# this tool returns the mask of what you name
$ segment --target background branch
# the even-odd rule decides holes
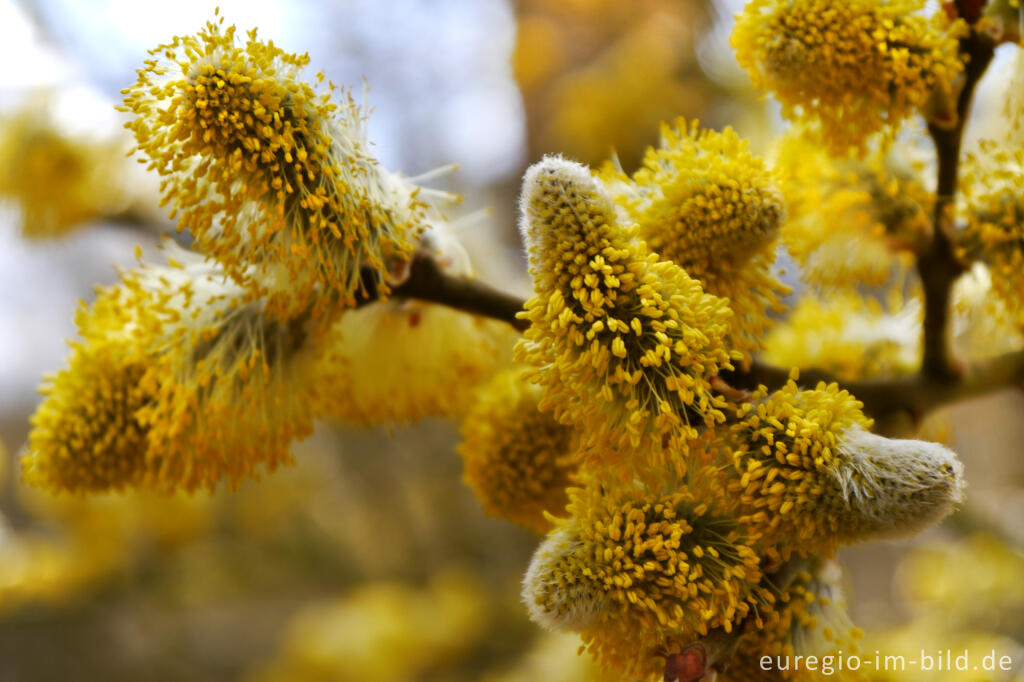
[[[1002,388],[1024,384],[1024,351],[1018,351],[964,365],[955,375],[935,375],[926,371],[902,377],[850,380],[844,380],[828,372],[816,369],[801,369],[799,382],[810,387],[821,381],[840,384],[864,403],[865,412],[879,420],[897,413],[908,413],[916,418],[940,406],[989,393]],[[467,312],[503,321],[522,331],[528,327],[528,321],[515,317],[525,304],[525,300],[474,279],[449,275],[426,253],[419,253],[411,260],[408,278],[392,290],[391,297],[428,301]],[[734,388],[753,390],[762,384],[771,390],[781,388],[789,379],[790,369],[754,362],[749,370],[736,370],[721,373],[721,378]],[[368,304],[377,298],[371,292],[360,304]]]
[[[864,411],[878,420],[903,411],[917,418],[938,407],[1024,383],[1024,351],[1016,351],[964,365],[955,377],[934,377],[924,371],[903,377],[851,380],[840,379],[831,373],[816,369],[800,370],[799,381],[801,385],[812,386],[820,382],[837,383],[864,403]],[[752,390],[762,384],[771,390],[780,388],[788,382],[790,370],[754,362],[749,370],[723,373],[721,377],[735,387]]]
[[[994,55],[994,48],[990,39],[984,33],[973,31],[960,41],[960,54],[966,58],[963,86],[956,100],[956,117],[953,123],[930,121],[927,128],[936,148],[937,164],[936,200],[934,207],[931,243],[917,258],[917,270],[922,283],[924,298],[923,346],[922,372],[935,381],[950,380],[956,376],[958,368],[950,353],[948,338],[948,320],[949,302],[952,284],[966,270],[955,254],[953,214],[963,134],[976,87]]]

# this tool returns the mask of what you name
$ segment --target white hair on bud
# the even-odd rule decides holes
[[[446,273],[450,275],[465,277],[471,276],[473,272],[470,257],[466,249],[454,233],[454,224],[446,220],[435,219],[426,221],[420,239],[419,248],[429,251],[440,268]]]
[[[522,598],[527,608],[532,621],[551,631],[580,631],[595,623],[597,617],[604,606],[604,594],[590,582],[577,579],[558,580],[557,572],[567,570],[562,561],[581,549],[583,545],[572,523],[558,527],[550,532],[535,552],[523,580]]]
[[[545,235],[537,229],[544,224],[543,216],[536,210],[538,205],[555,206],[554,197],[571,191],[575,188],[577,193],[589,195],[599,195],[605,205],[600,208],[614,216],[614,209],[610,198],[605,190],[595,179],[587,166],[566,159],[559,155],[547,155],[540,161],[529,167],[524,175],[522,193],[520,199],[520,215],[519,228],[524,242],[530,251],[539,246],[546,248],[541,243]]]
[[[843,466],[835,467],[834,473],[844,498],[851,509],[857,513],[857,528],[850,529],[860,535],[897,537],[911,535],[943,519],[963,497],[963,467],[954,452],[940,444],[917,440],[890,439],[873,434],[859,426],[854,426],[841,433],[837,450],[849,461]]]

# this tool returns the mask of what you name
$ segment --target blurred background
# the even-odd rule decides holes
[[[0,438],[0,682],[59,680],[138,680],[569,681],[595,679],[574,639],[547,635],[528,622],[518,599],[519,580],[538,539],[523,529],[485,516],[461,478],[457,425],[438,420],[388,429],[355,429],[327,423],[295,450],[297,465],[232,492],[163,499],[141,495],[53,498],[23,486],[17,464],[41,376],[62,366],[77,306],[133,262],[136,243],[151,249],[173,226],[159,207],[157,181],[124,154],[132,147],[113,108],[152,46],[196,30],[213,15],[214,2],[139,3],[128,0],[0,0]],[[221,16],[293,52],[308,52],[313,66],[340,85],[369,86],[370,136],[382,164],[411,176],[454,162],[461,168],[444,186],[464,196],[453,216],[485,209],[486,219],[465,222],[459,233],[483,279],[521,293],[528,286],[515,224],[518,187],[524,168],[547,151],[597,165],[615,152],[627,170],[635,168],[646,146],[657,142],[658,124],[683,115],[715,128],[730,124],[762,151],[780,125],[777,108],[750,90],[727,45],[732,16],[742,0],[424,0],[220,1]],[[967,506],[946,524],[910,541],[873,544],[841,552],[852,616],[869,633],[863,648],[898,640],[914,648],[993,647],[1024,662],[1024,426],[1022,397],[1008,392],[947,410],[932,425],[964,458],[970,487]],[[983,92],[978,106],[997,109]]]

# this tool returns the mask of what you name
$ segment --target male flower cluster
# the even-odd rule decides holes
[[[864,151],[869,137],[883,131],[893,134],[901,122],[922,108],[934,92],[949,92],[962,66],[958,56],[957,30],[941,11],[929,18],[920,15],[926,0],[751,0],[739,16],[731,39],[740,64],[747,70],[755,87],[773,92],[782,104],[784,116],[816,125],[821,138],[832,153],[839,155]]]
[[[512,369],[499,374],[478,389],[474,406],[462,423],[463,443],[458,447],[465,464],[465,481],[474,491],[489,514],[516,522],[539,533],[550,530],[551,523],[546,513],[562,514],[568,501],[566,491],[577,468],[575,442],[572,428],[557,422],[551,414],[540,410],[541,388],[525,381],[523,369]]]
[[[600,175],[625,221],[637,224],[639,235],[660,258],[674,262],[700,283],[706,292],[727,299],[735,317],[729,345],[744,352],[746,362],[759,348],[760,341],[770,325],[768,313],[782,311],[781,298],[789,290],[772,275],[776,238],[785,215],[782,196],[764,162],[748,150],[748,143],[728,128],[721,132],[701,129],[696,121],[688,124],[680,118],[674,128],[663,124],[660,147],[647,149],[640,169],[630,177],[610,165]]]
[[[866,539],[911,534],[945,517],[962,498],[962,467],[955,454],[939,444],[913,440],[893,440],[868,432],[872,422],[861,412],[861,402],[835,384],[819,384],[814,390],[802,390],[792,381],[771,395],[762,389],[738,409],[738,422],[731,427],[727,446],[737,477],[730,489],[739,498],[741,520],[762,537],[762,542],[787,557],[790,552],[831,554],[838,546]]]
[[[882,287],[912,270],[913,258],[930,239],[930,219],[935,197],[920,181],[923,164],[911,162],[917,150],[900,145],[886,153],[874,153],[864,159],[836,160],[802,136],[791,133],[784,138],[777,151],[776,167],[783,179],[782,185],[789,216],[780,229],[781,240],[800,266],[803,279],[817,288],[853,290],[859,285]]]
[[[534,620],[550,629],[578,631],[600,662],[634,676],[648,676],[657,670],[657,654],[667,646],[680,645],[716,627],[731,629],[759,603],[772,598],[758,587],[761,576],[758,557],[737,523],[721,507],[728,504],[715,467],[688,472],[686,481],[651,473],[633,482],[618,485],[601,477],[587,477],[584,487],[570,490],[569,519],[560,520],[537,550],[523,581],[523,598]]]
[[[511,361],[511,349],[519,334],[505,322],[471,315],[439,304],[409,299],[388,299],[343,312],[329,328],[320,370],[324,415],[347,424],[372,425],[390,422],[406,423],[427,417],[462,417],[471,407],[476,389]],[[460,225],[434,218],[427,223],[417,243],[418,257],[430,257],[441,272],[454,277],[472,276],[470,258],[454,234]]]
[[[697,435],[696,424],[712,425],[723,421],[724,400],[711,390],[711,378],[739,355],[725,346],[733,315],[725,300],[705,293],[699,283],[673,262],[659,261],[618,217],[610,198],[584,166],[550,156],[529,169],[524,180],[521,229],[528,247],[536,295],[527,303],[524,315],[532,323],[517,351],[519,358],[537,368],[536,379],[546,390],[542,408],[551,409],[560,420],[581,427],[586,447],[599,458],[613,458],[643,449],[656,454],[681,449],[686,439]]]
[[[225,278],[223,271],[193,254],[182,252],[166,266],[144,266],[123,275],[121,284],[101,290],[93,306],[79,310],[77,321],[81,340],[73,344],[68,367],[49,379],[42,390],[46,398],[37,409],[23,466],[28,481],[51,489],[96,492],[142,486],[167,491],[212,488],[224,477],[233,485],[262,466],[270,470],[290,460],[289,443],[311,433],[316,399],[312,372],[317,351],[315,324],[306,317],[283,322],[268,316],[258,302],[246,302],[245,291]]]
[[[762,627],[741,639],[736,651],[723,674],[717,679],[729,682],[748,682],[783,675],[782,679],[816,679],[816,675],[805,670],[792,671],[787,675],[776,670],[765,670],[763,663],[765,656],[773,661],[790,659],[797,655],[823,657],[856,650],[856,641],[864,635],[851,621],[846,611],[840,586],[841,572],[838,562],[816,559],[805,562],[803,570],[798,571],[789,586],[781,592],[774,607],[765,611]]]
[[[0,120],[0,198],[18,209],[23,236],[31,240],[63,237],[87,221],[124,210],[130,199],[123,171],[117,160],[120,156],[117,143],[70,136],[51,120],[44,106],[48,101],[31,103],[13,115]]]
[[[101,491],[143,486],[164,491],[214,488],[221,479],[235,487],[246,476],[290,461],[290,443],[311,433],[314,417],[326,414],[364,421],[406,420],[464,409],[469,385],[446,403],[420,394],[404,402],[394,400],[395,386],[418,385],[437,395],[441,377],[455,369],[468,383],[483,381],[504,357],[497,323],[433,305],[421,326],[397,304],[376,302],[350,312],[360,296],[384,297],[395,272],[406,272],[414,248],[437,258],[438,266],[468,275],[468,261],[451,256],[462,247],[435,248],[438,237],[452,243],[438,214],[419,198],[420,188],[381,167],[368,153],[362,113],[346,95],[341,106],[300,79],[308,58],[288,54],[250,33],[243,47],[236,43],[233,26],[223,30],[221,19],[193,35],[157,48],[124,99],[139,149],[163,178],[162,193],[202,254],[175,251],[167,266],[144,265],[122,275],[120,284],[102,290],[93,306],[81,309],[77,321],[81,340],[75,343],[68,367],[46,381],[24,462],[27,479],[48,489]],[[417,338],[394,333],[395,357],[360,357],[360,324],[372,334],[404,325],[421,329]],[[344,378],[360,379],[367,395],[350,397]],[[387,368],[395,369],[391,386],[382,381]],[[449,343],[460,336],[466,348]],[[400,351],[415,360],[401,363]],[[351,373],[353,357],[361,372]]]
[[[580,165],[548,157],[527,171],[522,198],[522,221],[536,293],[523,316],[532,322],[517,354],[534,367],[528,376],[544,389],[539,405],[580,432],[582,454],[564,518],[558,519],[537,551],[524,580],[523,596],[533,620],[551,629],[579,632],[586,646],[606,668],[649,680],[658,675],[660,659],[717,628],[729,632],[747,619],[774,632],[773,641],[807,640],[822,620],[847,623],[809,590],[820,580],[815,571],[790,592],[781,591],[764,570],[795,559],[816,564],[840,546],[865,539],[913,532],[944,517],[962,497],[962,468],[952,452],[936,444],[875,436],[858,400],[833,384],[803,390],[793,381],[774,393],[763,387],[749,395],[727,390],[711,373],[742,353],[732,346],[749,342],[735,328],[731,301],[705,292],[683,266],[700,273],[739,271],[758,251],[769,252],[783,211],[766,173],[731,135],[667,135],[662,149],[650,151],[647,165],[632,178],[610,169],[596,178]],[[732,152],[745,170],[734,183],[723,171]],[[655,242],[674,262],[649,253],[645,237]],[[831,629],[822,624],[820,638],[830,639]],[[495,446],[507,451],[502,438],[492,435]],[[680,385],[694,388],[691,394],[676,394]],[[707,242],[727,240],[731,249]]]
[[[983,150],[991,152],[993,146],[996,150],[991,154],[994,170],[974,178],[980,186],[970,199],[967,226],[960,238],[961,249],[967,257],[979,260],[987,266],[991,276],[992,289],[1010,313],[1012,324],[1019,329],[1024,328],[1024,298],[1021,293],[1024,282],[1022,271],[1024,264],[1024,192],[1021,188],[1021,170],[1024,166],[1024,156],[1019,152],[1012,154],[1005,152],[987,142]]]
[[[180,37],[149,52],[154,56],[138,74],[138,83],[126,90],[123,110],[135,116],[127,125],[135,135],[139,151],[150,158],[149,167],[162,175],[163,202],[171,204],[180,230],[190,230],[200,249],[220,262],[228,274],[256,297],[268,297],[267,310],[286,317],[302,313],[315,297],[320,308],[354,304],[369,282],[375,294],[386,294],[396,262],[409,258],[425,207],[416,186],[381,167],[369,153],[365,137],[364,114],[347,93],[338,104],[329,93],[318,93],[301,78],[309,57],[289,54],[250,32],[243,47],[236,43],[234,26],[222,30],[223,19],[208,23],[197,36]]]

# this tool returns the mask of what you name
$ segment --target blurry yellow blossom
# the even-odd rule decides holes
[[[911,680],[915,682],[991,681],[1024,682],[1024,644],[1018,635],[1024,623],[1024,585],[1019,577],[1024,573],[1024,553],[1002,540],[983,533],[976,533],[959,539],[934,542],[914,547],[902,560],[896,573],[898,589],[906,599],[913,619],[904,626],[872,633],[866,644],[883,655],[919,659],[922,652],[936,656],[951,652],[951,665],[956,666],[958,657],[968,652],[967,669],[940,670],[933,663],[931,671],[918,671],[908,667],[906,672],[893,670],[876,672],[868,678],[874,682]],[[1010,670],[984,670],[982,657],[994,653],[996,662],[1003,656],[1010,656]]]
[[[1024,625],[1024,583],[1020,580],[1024,572],[1024,552],[995,537],[984,534],[976,534],[958,540],[932,543],[915,548],[901,563],[899,575],[900,586],[913,608],[922,613],[941,611],[955,626],[964,628],[981,627],[993,622],[1001,622],[1007,625]]]
[[[591,658],[580,655],[578,638],[571,635],[549,632],[542,632],[516,666],[506,671],[484,675],[480,682],[536,682],[540,680],[547,682],[625,682],[621,677],[602,672]]]
[[[26,481],[54,490],[93,491],[115,490],[140,484],[146,473],[147,430],[136,413],[155,396],[139,382],[149,368],[143,358],[136,358],[128,340],[87,339],[80,342],[73,342],[68,367],[46,377],[40,391],[44,398],[31,419],[32,428],[29,441],[29,455],[22,460]]]
[[[121,566],[119,558],[107,554],[108,547],[99,547],[92,551],[36,533],[15,533],[5,526],[0,531],[0,612],[7,612],[28,604],[60,602],[72,599],[84,588],[109,575],[111,570]]]
[[[147,166],[163,175],[163,197],[179,216],[179,229],[189,229],[202,251],[212,256],[255,297],[268,296],[268,310],[288,317],[306,310],[315,292],[321,306],[334,302],[352,305],[371,279],[372,291],[386,295],[395,262],[408,258],[424,209],[416,186],[382,168],[370,154],[365,137],[365,113],[343,92],[339,104],[332,100],[333,89],[320,93],[302,79],[309,57],[289,54],[250,33],[242,47],[236,41],[234,26],[222,30],[223,18],[210,22],[195,36],[179,37],[152,50],[136,84],[126,90],[123,110],[135,116],[127,125],[135,134],[139,150],[151,159]]]
[[[938,617],[916,620],[904,626],[872,632],[864,644],[864,650],[873,652],[869,659],[874,663],[876,659],[882,663],[876,666],[864,666],[862,679],[872,682],[1009,682],[1024,682],[1024,672],[1019,662],[1024,656],[1024,644],[1004,634],[946,626],[944,617]],[[994,655],[991,665],[998,666],[1002,657],[1009,656],[1009,669],[984,669],[984,657]]]
[[[728,128],[720,132],[700,129],[696,121],[689,124],[679,118],[674,128],[663,124],[661,147],[647,149],[643,167],[630,178],[617,169],[606,169],[601,178],[627,221],[638,223],[640,236],[660,258],[672,261],[700,282],[706,292],[727,299],[734,313],[735,328],[729,344],[749,354],[754,353],[770,324],[768,314],[781,311],[781,296],[789,290],[771,274],[775,240],[784,216],[782,197],[763,161],[748,151],[748,143]]]
[[[953,27],[943,11],[936,12],[932,17],[920,16],[926,0],[847,0],[839,4],[830,0],[751,0],[739,16],[731,39],[741,65],[749,74],[755,87],[773,92],[783,105],[783,116],[820,125],[821,137],[830,153],[838,155],[864,151],[869,136],[885,130],[891,136],[902,120],[911,116],[926,103],[934,91],[949,92],[962,66],[958,56],[957,27]]]
[[[819,384],[814,390],[800,390],[792,380],[783,388],[767,396],[763,389],[737,411],[738,422],[730,428],[732,458],[739,480],[732,485],[743,509],[741,521],[763,536],[764,543],[777,546],[784,557],[791,551],[828,554],[839,545],[871,538],[911,534],[944,518],[963,497],[962,466],[953,452],[938,444],[912,440],[897,440],[879,437],[866,430],[873,424],[861,411],[861,402],[835,384]]]
[[[283,322],[267,317],[259,301],[244,303],[244,290],[226,280],[222,270],[192,254],[178,251],[167,266],[144,266],[123,274],[121,284],[101,290],[93,306],[80,309],[77,320],[81,341],[74,343],[68,368],[50,378],[43,388],[46,398],[34,414],[28,453],[22,461],[28,481],[51,489],[102,491],[142,485],[165,490],[213,488],[222,477],[233,486],[262,466],[270,470],[290,460],[289,443],[311,433],[315,393],[316,325],[306,316]]]
[[[683,483],[670,476],[647,476],[648,481],[622,482],[588,478],[585,487],[570,489],[569,518],[560,520],[535,553],[523,582],[523,597],[532,619],[550,630],[580,632],[589,650],[603,666],[645,679],[663,667],[662,652],[683,646],[712,628],[722,627],[729,631],[749,613],[757,601],[771,597],[757,588],[761,578],[759,559],[728,512],[729,503],[717,467],[692,468]]]
[[[960,277],[953,286],[951,305],[953,313],[953,346],[959,355],[968,359],[984,358],[1024,348],[1024,327],[1020,323],[1019,315],[1010,314],[1009,300],[995,293],[990,270],[983,263],[975,262],[969,271]]]
[[[40,239],[61,237],[88,221],[124,209],[129,190],[124,187],[126,178],[119,167],[122,157],[120,144],[72,136],[64,132],[49,117],[44,101],[27,107],[8,119],[0,119],[0,199],[17,205],[22,233],[27,238]]]
[[[765,338],[761,360],[782,367],[814,367],[831,373],[842,379],[850,379],[906,375],[916,370],[920,355],[920,306],[913,300],[895,312],[887,312],[878,301],[852,292],[837,292],[826,298],[808,294],[800,298],[784,321],[777,324]]]
[[[935,196],[920,182],[923,164],[913,160],[913,149],[900,147],[899,153],[876,154],[864,160],[835,161],[828,158],[821,149],[799,135],[789,134],[777,149],[776,166],[781,176],[788,215],[781,232],[782,240],[800,266],[803,279],[816,287],[845,289],[866,285],[880,288],[912,270],[913,256],[930,237],[930,216]]]
[[[143,493],[83,496],[65,494],[56,496],[34,489],[21,489],[21,501],[33,520],[30,528],[18,531],[0,525],[0,611],[32,604],[65,603],[129,569],[139,554],[156,546],[171,548],[195,537],[208,529],[212,520],[212,506],[210,497],[178,495],[169,497]]]
[[[536,367],[535,378],[546,390],[541,408],[551,409],[559,420],[579,426],[587,439],[584,445],[599,456],[629,464],[628,454],[640,448],[659,457],[666,443],[670,450],[680,450],[686,438],[695,435],[697,424],[713,425],[723,420],[724,399],[712,392],[710,378],[739,355],[724,344],[733,319],[727,301],[704,293],[699,283],[673,262],[659,260],[617,219],[612,201],[584,166],[550,156],[529,169],[524,180],[521,227],[528,249],[536,296],[527,302],[524,316],[532,322],[517,350],[518,358]]]
[[[369,425],[392,422],[405,423],[432,416],[460,416],[470,407],[475,389],[511,361],[511,350],[519,335],[510,325],[425,301],[395,299],[344,311],[331,327],[324,344],[326,348],[319,370],[325,414],[340,421]],[[445,273],[456,277],[473,275],[468,256],[444,221],[432,221],[421,238],[420,249],[431,256]]]
[[[135,491],[98,495],[84,495],[52,494],[43,490],[24,488],[21,492],[21,501],[34,518],[59,527],[61,532],[80,546],[83,552],[91,550],[102,553],[103,546],[126,555],[144,545],[160,544],[169,547],[182,544],[212,529],[215,520],[214,497],[206,492],[165,495],[148,491]]]
[[[419,679],[433,669],[458,659],[474,642],[486,620],[486,594],[472,575],[450,571],[436,575],[428,587],[420,589],[397,583],[370,583],[333,602],[309,607],[293,618],[286,631],[282,648],[274,660],[260,667],[246,678],[250,682],[393,682]]]
[[[1012,155],[996,147],[992,159],[997,165],[993,171],[974,179],[983,187],[974,190],[969,198],[970,203],[966,230],[960,237],[962,250],[967,257],[979,260],[987,265],[991,278],[992,291],[1003,303],[1010,314],[1012,323],[1019,329],[1024,330],[1024,239],[1024,153],[1018,152]]]
[[[573,431],[571,427],[558,423],[550,413],[540,411],[541,388],[525,382],[522,370],[510,370],[500,374],[479,389],[472,408],[462,423],[463,443],[458,447],[465,464],[464,479],[481,501],[488,514],[513,521],[539,533],[544,533],[552,527],[544,511],[557,515],[563,513],[568,499],[566,489],[576,468]]]
[[[346,422],[368,425],[412,422],[428,416],[456,416],[466,411],[474,388],[509,361],[514,337],[512,328],[504,323],[478,317],[440,305],[411,301],[388,301],[345,312],[328,334],[322,381],[326,416]]]
[[[513,5],[516,11],[516,43],[512,58],[513,71],[524,98],[529,158],[537,158],[546,153],[559,152],[587,163],[598,163],[614,148],[629,168],[636,164],[645,146],[652,143],[658,122],[682,114],[691,116],[708,109],[715,92],[696,56],[697,28],[706,22],[708,13],[704,3],[681,3],[670,0],[635,0],[627,4],[605,0],[574,1],[520,0]]]

